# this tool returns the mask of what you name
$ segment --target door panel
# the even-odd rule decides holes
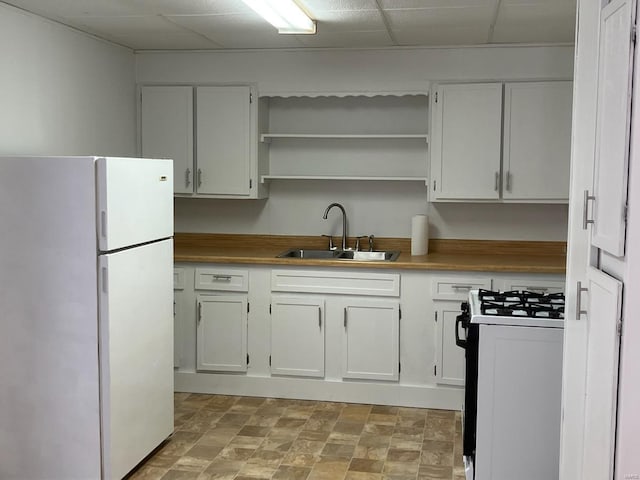
[[[615,256],[624,256],[624,246],[626,225],[625,218],[625,208],[627,201],[627,190],[632,82],[633,56],[632,29],[634,17],[632,7],[632,0],[613,0],[601,12],[598,78],[594,187],[594,220],[591,243]]]
[[[622,290],[622,283],[602,272],[590,267],[587,274],[588,284],[587,332],[588,336],[587,355],[583,462],[582,471],[584,480],[613,479],[617,401],[618,368],[620,341],[618,327],[621,316]]]
[[[271,374],[323,377],[325,369],[324,356],[325,338],[324,301],[316,298],[274,298],[272,302],[271,329]]]
[[[117,249],[173,236],[173,169],[171,160],[149,159],[137,159],[108,157],[97,159],[98,185],[98,213],[99,247],[101,251],[111,251]]]
[[[146,86],[141,89],[142,96],[141,113],[141,134],[142,156],[148,158],[168,158],[173,160],[174,172],[174,193],[188,194],[194,191],[193,182],[193,87],[187,86]]]
[[[171,239],[100,256],[100,311],[99,315],[102,429],[104,478],[121,478],[167,437],[173,432],[173,243]]]

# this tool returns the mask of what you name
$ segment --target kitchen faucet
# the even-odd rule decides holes
[[[347,250],[346,240],[347,238],[347,224],[346,213],[344,208],[341,204],[337,203],[331,203],[326,209],[323,216],[323,219],[327,219],[329,211],[334,207],[338,207],[342,213],[342,251]]]

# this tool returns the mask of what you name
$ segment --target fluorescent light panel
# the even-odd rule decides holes
[[[242,0],[252,9],[275,27],[280,34],[316,34],[316,25],[296,3],[294,0]]]

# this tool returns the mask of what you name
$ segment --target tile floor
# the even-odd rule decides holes
[[[460,414],[452,411],[283,399],[176,393],[175,398],[175,432],[171,439],[130,475],[129,480],[157,479],[162,480],[266,479],[281,480],[421,480],[433,479],[465,480],[462,464]]]

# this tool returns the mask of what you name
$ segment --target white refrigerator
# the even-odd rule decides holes
[[[81,480],[122,478],[173,432],[173,177],[171,160],[91,157],[0,157],[0,479]]]

